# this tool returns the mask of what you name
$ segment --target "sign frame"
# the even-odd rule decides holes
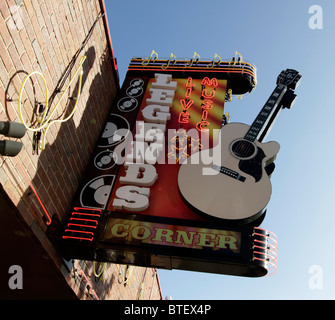
[[[252,91],[256,84],[256,68],[250,63],[242,61],[210,61],[178,60],[174,61],[145,58],[133,58],[130,63],[124,83],[112,105],[111,110],[91,158],[83,181],[73,202],[73,206],[66,222],[55,232],[49,232],[50,236],[60,249],[64,258],[90,260],[168,269],[176,269],[253,277],[259,277],[276,272],[276,237],[270,232],[258,227],[264,219],[265,213],[251,224],[240,226],[226,225],[217,220],[210,220],[199,215],[197,219],[155,216],[142,213],[111,210],[108,206],[116,181],[119,177],[123,162],[118,162],[113,150],[128,137],[120,135],[117,140],[109,134],[119,126],[134,133],[138,111],[134,112],[142,104],[144,95],[149,82],[157,73],[171,75],[172,79],[212,79],[225,80],[228,92],[239,95]],[[227,242],[234,246],[233,235],[239,235],[238,242],[239,249],[234,251],[226,246]],[[106,237],[111,227],[117,225],[122,229],[113,231],[113,236]],[[187,241],[191,246],[181,246],[182,239]],[[202,97],[209,97],[211,93],[207,92]],[[128,238],[132,232],[133,239]],[[162,243],[155,242],[159,238]]]

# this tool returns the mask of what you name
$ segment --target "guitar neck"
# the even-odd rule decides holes
[[[244,139],[252,142],[256,140],[261,141],[265,138],[266,135],[269,131],[273,122],[278,114],[279,110],[278,107],[284,95],[287,90],[286,86],[279,83],[272,93],[264,106],[250,127],[250,128],[244,137]]]

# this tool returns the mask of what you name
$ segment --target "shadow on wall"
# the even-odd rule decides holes
[[[60,221],[64,221],[69,212],[74,196],[83,177],[84,172],[101,131],[115,95],[117,89],[109,88],[113,80],[111,79],[112,71],[108,48],[105,48],[102,57],[97,57],[95,48],[91,46],[84,54],[87,58],[83,65],[83,72],[81,95],[79,103],[84,106],[82,114],[74,114],[79,120],[75,121],[73,117],[59,126],[59,131],[54,135],[52,144],[46,143],[45,149],[39,153],[36,169],[36,173],[31,181],[50,216],[56,215]],[[48,241],[45,234],[46,222],[42,208],[32,189],[28,187],[22,196],[17,207],[21,212],[29,212],[35,219],[30,227],[35,230],[41,235],[39,241]],[[38,266],[34,265],[34,261],[27,259],[24,276],[27,290],[34,293],[36,298],[48,298],[38,295],[36,281],[40,281],[38,277]],[[66,80],[73,75],[76,63],[83,54],[82,53],[73,58],[67,67],[49,99],[49,107],[56,103],[60,92],[66,84]],[[75,104],[75,100],[70,98],[72,94],[76,97],[79,81],[79,76],[75,84],[70,87],[69,94],[64,97],[67,101],[66,107],[60,117],[65,118],[72,110]],[[12,76],[6,90],[6,97],[12,96],[17,89],[12,87],[14,82],[22,79],[28,72],[20,70]],[[31,144],[35,142],[26,137],[23,148],[28,154],[29,158],[37,158],[37,154],[31,155],[34,151]],[[26,156],[18,159],[29,173],[28,164],[23,162]],[[12,258],[6,260],[9,266],[15,263],[15,251]],[[8,120],[14,120],[10,113],[10,107],[6,104]],[[27,179],[17,169],[25,185],[28,185]],[[90,72],[98,70],[91,82]],[[49,256],[44,255],[45,260],[52,260]]]

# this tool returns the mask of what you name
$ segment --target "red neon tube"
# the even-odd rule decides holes
[[[74,218],[70,218],[71,222],[73,220],[83,221],[95,223],[97,225],[98,225],[98,221],[89,219]]]
[[[49,225],[51,224],[52,220],[50,215],[43,204],[39,196],[38,195],[36,190],[32,184],[30,179],[24,169],[21,163],[21,162],[16,159],[17,162],[20,168],[27,180],[31,188],[40,204],[48,220],[47,222],[46,220],[46,224]]]
[[[78,273],[79,276],[83,276],[88,284],[90,289],[89,290],[89,294],[93,294],[97,300],[99,300],[98,296],[96,294],[94,289],[93,291],[93,287],[91,283],[88,279],[84,272],[81,269]]]
[[[77,207],[72,208],[75,210],[82,210],[93,211],[97,211],[101,213],[102,213],[102,210],[100,209],[91,208]]]
[[[93,214],[78,212],[72,212],[72,215],[76,214],[77,215],[94,216],[92,217],[102,217],[98,214]]]
[[[72,225],[73,226],[83,227],[87,228],[85,227],[89,228],[93,228],[96,229],[97,227],[98,226],[85,225],[81,224],[69,223],[67,225],[68,227]]]
[[[94,236],[90,238],[86,238],[73,236],[62,236],[63,239],[69,239],[84,240],[93,241],[94,237]]]

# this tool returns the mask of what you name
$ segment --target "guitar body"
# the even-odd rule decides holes
[[[271,196],[271,183],[264,167],[273,162],[280,148],[277,142],[262,143],[256,140],[252,142],[243,139],[251,126],[240,123],[229,123],[221,129],[218,143],[213,149],[200,151],[193,154],[182,163],[178,176],[179,189],[185,201],[194,209],[212,217],[222,219],[229,223],[242,224],[254,221],[262,214]],[[214,155],[211,159],[208,155]]]

